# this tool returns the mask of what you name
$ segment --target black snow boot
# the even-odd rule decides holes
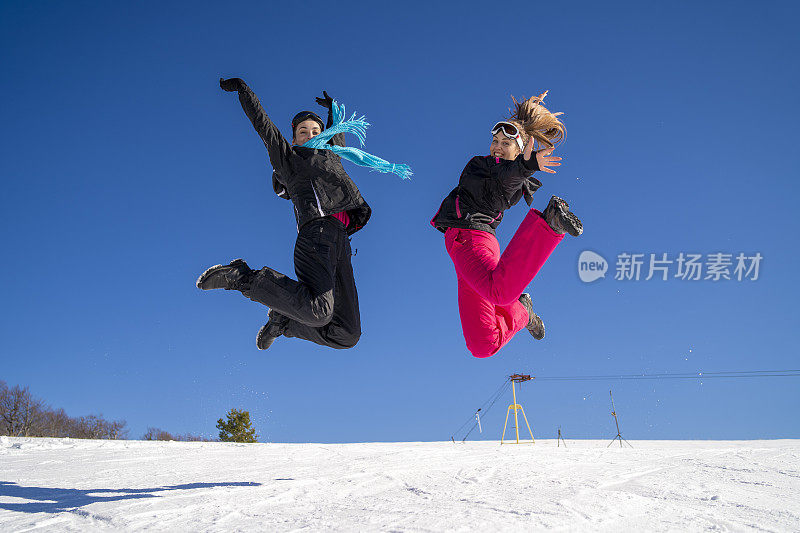
[[[247,284],[252,277],[253,273],[243,259],[236,259],[228,265],[215,265],[206,270],[198,279],[196,283],[197,287],[203,290],[219,289],[234,290],[240,290]]]
[[[542,319],[533,311],[532,304],[532,299],[528,293],[522,293],[519,300],[527,310],[529,315],[529,321],[526,327],[533,337],[538,340],[544,339],[545,334],[545,328]]]
[[[263,326],[259,330],[256,341],[259,350],[267,350],[277,338],[282,336],[288,324],[289,319],[273,310],[270,310],[269,315],[269,321]]]
[[[573,236],[578,236],[582,234],[583,228],[581,221],[569,210],[569,204],[562,199],[556,196],[552,196],[551,200],[542,214],[543,217],[553,230],[561,234],[568,233]]]

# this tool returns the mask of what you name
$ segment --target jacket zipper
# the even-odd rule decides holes
[[[322,216],[325,216],[321,206],[321,203],[318,196],[312,181],[311,186],[312,190],[314,193],[315,198],[317,203],[317,206],[319,211]]]

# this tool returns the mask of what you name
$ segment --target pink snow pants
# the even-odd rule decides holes
[[[517,300],[526,287],[531,282],[564,235],[556,233],[544,220],[539,211],[531,209],[501,256],[497,238],[489,232],[469,229],[449,228],[445,234],[445,246],[454,264],[458,281],[458,301],[460,317],[467,348],[475,357],[484,358],[494,355],[519,331],[527,326],[529,319],[528,310]]]

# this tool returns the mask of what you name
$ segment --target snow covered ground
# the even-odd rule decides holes
[[[609,441],[567,441],[569,448],[558,448],[553,440],[499,446],[497,442],[450,443],[260,444],[195,443],[16,438],[0,437],[0,531],[91,531],[95,530],[244,531],[340,530],[347,531],[527,531],[549,529],[572,531],[741,531],[745,530],[800,531],[800,440],[756,441],[632,441],[633,448],[606,447]]]

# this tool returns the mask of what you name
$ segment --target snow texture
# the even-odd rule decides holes
[[[552,529],[563,531],[800,531],[800,440],[755,441],[630,441],[634,448],[606,447],[610,441],[567,441],[569,448],[557,447],[554,440],[500,446],[497,441],[458,443],[252,444],[74,440],[0,437],[0,530],[5,531],[297,531],[530,531]]]

